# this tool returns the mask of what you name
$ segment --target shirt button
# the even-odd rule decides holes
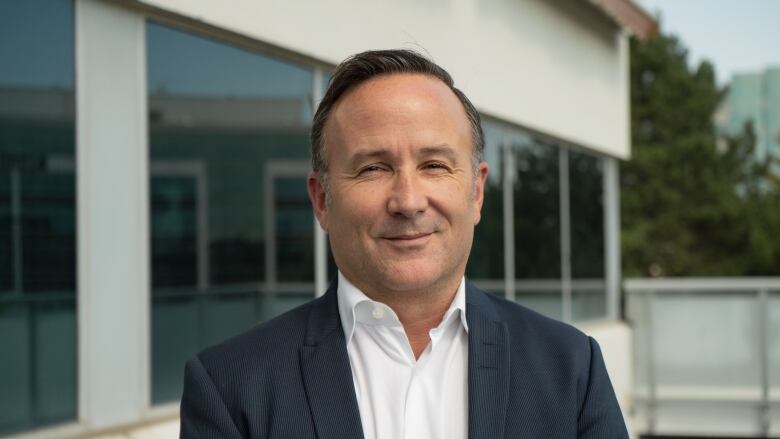
[[[372,317],[377,320],[382,319],[385,313],[384,309],[380,307],[375,307],[372,312]]]

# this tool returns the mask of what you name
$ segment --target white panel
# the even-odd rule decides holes
[[[711,435],[715,437],[722,436],[757,436],[761,433],[758,427],[759,413],[754,404],[713,403],[667,402],[661,402],[657,409],[657,417],[656,434],[680,435]]]
[[[629,431],[638,426],[629,424],[630,419],[627,415],[632,411],[633,381],[633,364],[632,329],[625,322],[613,321],[603,321],[578,325],[579,329],[596,339],[600,346],[612,385],[628,425]]]
[[[759,346],[760,334],[755,296],[737,293],[657,295],[652,305],[654,343],[652,347],[655,356],[654,369],[658,386],[708,386],[731,389],[761,385]]]
[[[334,64],[350,54],[369,49],[404,47],[418,49],[428,53],[452,74],[458,84],[481,111],[623,159],[629,156],[628,91],[628,49],[626,35],[585,0],[433,0],[429,1],[403,0],[392,1],[338,0],[315,2],[304,0],[227,0],[218,2],[185,0],[137,0],[144,3]]]
[[[97,0],[78,0],[76,4],[77,42],[77,129],[79,323],[79,403],[81,420],[94,428],[138,420],[148,401],[148,193],[147,158],[145,145],[144,22],[142,16]]]

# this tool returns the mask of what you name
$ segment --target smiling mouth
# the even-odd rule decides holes
[[[425,248],[434,232],[429,233],[418,233],[406,235],[400,235],[384,237],[383,240],[388,243],[392,247],[398,250],[420,250]]]
[[[431,235],[433,233],[418,233],[416,234],[403,235],[386,237],[385,239],[396,241],[412,241],[417,240],[421,238],[424,238]]]

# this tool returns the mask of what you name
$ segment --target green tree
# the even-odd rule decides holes
[[[766,168],[752,163],[751,155],[754,139],[750,126],[743,134],[727,141],[725,151],[717,151],[712,116],[722,95],[716,84],[713,67],[706,61],[694,68],[689,67],[686,48],[673,36],[660,34],[652,39],[631,41],[631,91],[632,159],[621,164],[622,248],[625,276],[715,276],[776,275],[780,273],[780,194],[765,189]]]

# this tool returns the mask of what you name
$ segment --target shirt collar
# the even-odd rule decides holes
[[[337,294],[338,307],[342,326],[347,346],[350,342],[355,328],[356,321],[369,324],[392,325],[401,325],[394,311],[386,305],[372,300],[346,278],[339,269],[338,273]],[[445,327],[448,322],[458,314],[464,330],[468,333],[468,326],[466,316],[465,278],[462,278],[454,298],[444,315],[441,323],[432,330],[432,335],[439,329]],[[372,318],[364,318],[370,314]]]

